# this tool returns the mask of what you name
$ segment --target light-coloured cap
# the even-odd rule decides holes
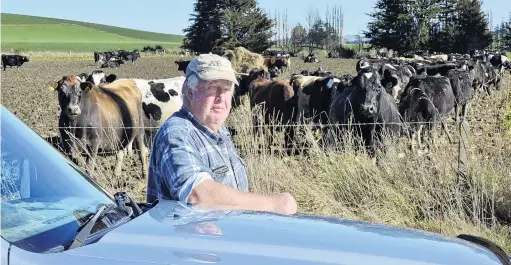
[[[218,55],[209,53],[211,54],[202,54],[198,56],[191,60],[187,68],[186,73],[186,78],[194,72],[200,79],[208,81],[213,80],[227,80],[239,85],[230,61],[227,59]]]

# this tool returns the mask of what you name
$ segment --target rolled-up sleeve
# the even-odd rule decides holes
[[[182,132],[168,134],[165,138],[165,147],[162,151],[160,165],[160,170],[161,176],[166,184],[171,197],[187,203],[189,195],[193,189],[206,180],[212,180],[212,172],[210,168],[205,165],[200,156],[198,148],[194,145],[190,135]]]

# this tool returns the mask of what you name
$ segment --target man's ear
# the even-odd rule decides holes
[[[87,81],[85,82],[80,83],[80,88],[81,88],[83,92],[87,93],[88,92],[93,88],[94,84],[90,82]]]

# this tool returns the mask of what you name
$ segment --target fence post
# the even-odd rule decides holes
[[[470,128],[468,123],[464,119],[459,125],[459,134],[458,157],[457,180],[458,191],[459,189],[461,197],[461,202],[467,214],[474,211],[470,206],[470,202],[469,185],[467,177],[468,173],[468,164],[469,146],[468,137],[470,132]]]

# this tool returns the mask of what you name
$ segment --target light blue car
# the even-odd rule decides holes
[[[481,238],[466,236],[454,238],[421,231],[349,220],[302,215],[284,216],[261,212],[231,211],[223,209],[207,209],[174,201],[160,201],[153,204],[135,203],[124,193],[110,194],[88,177],[83,172],[38,135],[2,106],[1,115],[1,263],[13,265],[24,264],[98,264],[121,265],[164,264],[303,264],[431,265],[435,264],[486,265],[501,265],[510,264],[510,258],[500,247]]]

